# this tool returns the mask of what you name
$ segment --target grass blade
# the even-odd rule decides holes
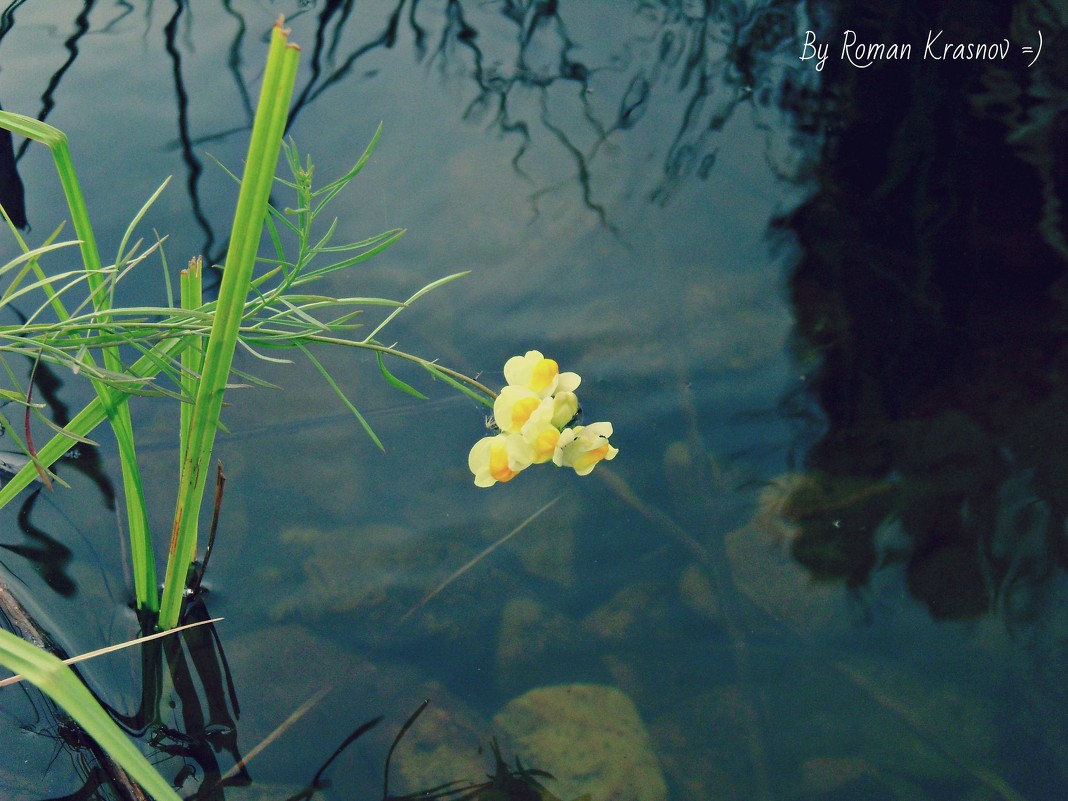
[[[304,345],[297,343],[296,347],[300,349],[321,374],[335,393],[356,418],[377,447],[384,452],[384,446],[367,421],[351,401],[347,397],[327,370],[311,353]]]
[[[119,728],[76,675],[54,655],[34,646],[8,631],[0,629],[0,662],[7,668],[23,676],[56,702],[117,762],[157,801],[181,801],[179,796],[164,777],[154,769],[137,747]]]
[[[178,624],[188,569],[195,555],[199,512],[203,496],[225,388],[231,366],[267,211],[270,191],[278,161],[299,59],[299,49],[288,43],[288,34],[279,20],[273,28],[265,72],[243,176],[215,316],[206,347],[200,381],[190,423],[190,431],[183,462],[158,623],[163,630]]]
[[[429,399],[423,394],[406,383],[395,377],[385,366],[383,356],[381,352],[377,352],[376,357],[380,371],[389,384],[395,388],[423,400]]]

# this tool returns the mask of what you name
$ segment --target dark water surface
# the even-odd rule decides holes
[[[431,702],[393,755],[390,793],[412,793],[452,780],[480,780],[492,764],[478,748],[497,736],[507,756],[558,775],[548,787],[564,801],[586,791],[601,799],[1058,799],[1068,796],[1066,517],[1068,510],[1068,229],[1063,216],[1068,168],[1068,9],[1057,3],[906,4],[809,2],[417,2],[77,3],[9,2],[0,16],[0,105],[66,131],[106,261],[142,203],[169,174],[174,179],[138,230],[163,234],[171,271],[195,254],[222,261],[237,189],[213,159],[240,170],[271,24],[283,12],[303,52],[290,133],[324,182],[348,169],[382,121],[383,137],[369,166],[334,204],[340,242],[406,226],[402,241],[327,287],[337,294],[403,298],[434,278],[465,269],[472,274],[419,300],[384,336],[499,388],[505,359],[535,347],[581,375],[586,420],[612,420],[620,456],[585,478],[542,466],[487,491],[472,486],[466,452],[485,432],[482,408],[413,372],[397,371],[433,397],[420,403],[385,386],[372,359],[354,351],[319,353],[386,444],[380,454],[310,365],[270,366],[243,354],[239,365],[284,388],[234,391],[217,451],[228,476],[219,543],[206,578],[216,633],[169,646],[157,704],[137,652],[97,659],[82,674],[184,795],[215,799],[382,798],[382,769],[392,736],[426,697]],[[101,431],[100,477],[90,451],[58,468],[73,490],[24,495],[0,531],[0,574],[71,654],[135,635],[111,495],[120,484],[114,446]],[[38,695],[0,688],[0,795],[12,799],[108,797],[87,751]],[[170,400],[135,401],[153,528],[162,552],[174,502],[177,411]],[[34,245],[64,219],[65,207],[47,151],[15,139],[3,204],[23,210]],[[861,67],[842,57],[847,28],[863,43],[912,44],[910,56]],[[940,43],[1009,43],[1004,59],[933,59],[923,46],[941,30]],[[158,258],[123,281],[120,302],[165,302]],[[426,594],[554,499],[537,519],[420,607]],[[348,734],[380,714],[385,719],[331,763],[314,795],[300,795]],[[232,779],[219,779],[305,703],[315,702]],[[81,379],[63,373],[54,400],[76,411],[89,395]],[[808,31],[830,48],[822,68],[802,57]],[[18,251],[0,237],[0,262]]]

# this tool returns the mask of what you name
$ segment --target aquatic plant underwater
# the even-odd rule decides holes
[[[21,407],[21,421],[0,412],[0,424],[22,452],[25,464],[0,490],[0,508],[36,480],[50,488],[63,481],[49,468],[69,450],[90,441],[91,431],[107,420],[118,442],[136,606],[145,630],[176,628],[203,575],[195,566],[201,510],[225,393],[235,375],[247,385],[267,383],[232,368],[237,346],[268,362],[288,361],[266,352],[296,349],[310,361],[380,449],[382,444],[363,415],[309,348],[317,344],[373,350],[382,376],[391,386],[422,399],[426,396],[388,371],[386,358],[406,360],[493,409],[495,433],[472,447],[468,463],[478,487],[506,482],[531,465],[551,462],[586,476],[600,461],[615,458],[610,422],[579,425],[578,378],[535,349],[505,362],[506,385],[499,394],[475,379],[383,342],[381,332],[397,315],[423,295],[465,274],[449,275],[427,284],[403,301],[369,297],[336,297],[310,292],[309,284],[358,264],[396,242],[405,231],[393,229],[358,242],[335,246],[336,219],[320,234],[311,230],[327,205],[360,172],[374,149],[378,133],[349,172],[320,188],[313,188],[313,166],[284,135],[300,54],[280,20],[274,27],[243,175],[230,240],[217,301],[203,302],[201,259],[193,258],[180,276],[177,306],[167,278],[167,305],[127,307],[115,302],[119,282],[152,254],[159,253],[167,276],[162,239],[146,247],[133,237],[139,223],[166,186],[165,181],[138,212],[124,234],[112,265],[103,265],[65,135],[48,124],[10,112],[0,112],[0,127],[46,145],[51,151],[72,220],[75,239],[60,241],[60,227],[39,246],[30,248],[5,210],[4,217],[22,253],[0,268],[5,283],[0,306],[38,304],[16,324],[0,326],[0,363],[13,388],[0,390],[5,402]],[[73,671],[45,649],[0,628],[0,664],[24,676],[62,707],[131,777],[156,799],[178,799],[172,784],[155,770]],[[180,470],[168,559],[160,589],[128,398],[134,395],[163,396],[179,401]],[[63,427],[49,420],[32,397],[38,364],[66,368],[90,381],[97,397]],[[368,305],[388,308],[388,314],[367,334],[355,339],[356,319]],[[40,262],[77,247],[82,265],[48,275]],[[276,182],[296,193],[295,207],[280,210],[269,202]],[[7,357],[20,356],[34,364],[27,383],[21,384]],[[35,420],[53,429],[52,439],[37,449],[31,432]],[[284,156],[293,180],[274,177],[280,154]],[[274,252],[268,257],[258,256],[265,229]],[[495,750],[501,781],[511,775]],[[296,241],[296,255],[286,255],[289,240]],[[86,290],[86,297],[72,300],[77,290]]]

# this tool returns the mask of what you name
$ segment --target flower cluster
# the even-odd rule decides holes
[[[552,461],[556,466],[571,467],[580,475],[588,475],[599,461],[613,459],[619,451],[608,442],[613,430],[611,423],[604,422],[568,427],[577,419],[579,404],[575,391],[582,380],[575,372],[560,372],[556,361],[546,358],[538,351],[528,351],[525,355],[510,358],[503,367],[507,383],[494,402],[494,422],[500,433],[482,439],[474,445],[469,454],[469,465],[477,486],[488,487],[498,482],[507,482],[528,466]]]

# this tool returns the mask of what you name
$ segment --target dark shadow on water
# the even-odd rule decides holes
[[[174,696],[169,699],[160,699],[160,717],[152,723],[148,744],[170,759],[165,763],[174,776],[173,782],[180,787],[184,778],[195,779],[201,789],[192,797],[222,801],[224,794],[220,781],[226,768],[241,761],[237,743],[240,708],[221,642],[212,623],[182,632],[180,637],[164,638],[163,653]],[[205,606],[198,600],[187,609],[182,623],[207,620],[209,616]],[[252,778],[242,767],[230,784],[250,784]],[[219,754],[226,754],[226,763],[220,764]]]
[[[495,740],[489,742],[494,761],[494,772],[487,775],[488,781],[477,783],[468,777],[458,779],[403,795],[393,795],[390,791],[390,763],[395,750],[401,740],[432,701],[425,699],[399,729],[386,756],[383,773],[382,801],[560,801],[538,780],[553,779],[552,774],[539,769],[524,767],[517,757],[514,770],[504,761],[500,748]],[[382,721],[382,715],[357,726],[322,764],[307,787],[285,801],[312,801],[318,791],[329,787],[330,783],[325,774],[336,758]],[[589,796],[585,795],[574,801],[589,801]]]
[[[33,543],[3,543],[0,547],[29,561],[50,589],[62,597],[72,597],[76,591],[76,584],[68,574],[67,570],[72,554],[68,547],[31,522],[31,514],[41,494],[41,487],[29,494],[21,505],[18,516],[19,529]]]
[[[30,542],[0,543],[0,547],[27,560],[50,588],[62,597],[72,597],[77,591],[76,585],[67,572],[72,556],[72,550],[54,534],[47,531],[33,521],[34,510],[42,497],[40,485],[23,498],[17,518],[18,529]],[[107,474],[97,448],[87,444],[80,444],[67,453],[53,468],[62,472],[68,468],[83,475],[96,485],[106,509],[115,511],[115,490],[110,478]],[[46,404],[48,417],[58,426],[65,427],[70,423],[69,408],[59,395],[64,383],[47,363],[38,363],[33,371],[35,396]],[[90,553],[94,551],[94,545],[82,534],[82,540]],[[25,317],[9,303],[7,307],[25,323]],[[80,532],[77,520],[69,520],[72,530]],[[0,437],[7,433],[0,429]],[[108,585],[108,595],[112,594]]]
[[[81,474],[91,481],[97,488],[106,509],[114,511],[116,498],[114,485],[106,471],[97,446],[81,444],[68,451],[61,462],[63,466]],[[71,422],[69,407],[59,394],[65,383],[51,366],[43,362],[38,362],[34,374],[34,394],[47,405],[49,418],[58,426],[65,427]]]
[[[18,173],[11,132],[6,129],[0,129],[0,204],[15,227],[25,230],[28,226],[28,221],[26,217],[24,186]]]
[[[219,253],[214,252],[216,236],[212,225],[203,212],[200,195],[200,179],[204,168],[193,147],[189,116],[189,97],[182,69],[182,54],[177,41],[177,32],[185,7],[183,3],[176,3],[173,14],[163,29],[165,50],[172,63],[177,124],[183,162],[187,168],[186,185],[192,208],[192,212],[198,226],[205,234],[201,252],[207,255],[210,264],[222,262],[225,257],[225,250]]]
[[[788,502],[787,513],[800,527],[791,552],[816,578],[863,589],[881,569],[902,570],[909,592],[937,618],[964,619],[997,612],[1013,622],[1030,619],[1042,611],[1050,579],[1068,565],[1065,519],[1068,512],[1068,289],[1065,204],[1068,163],[1063,145],[1068,127],[1068,57],[1064,31],[1032,4],[977,5],[965,14],[945,3],[907,9],[869,2],[835,3],[836,32],[853,27],[862,42],[922,42],[933,29],[952,42],[1029,41],[1040,28],[1047,38],[1041,59],[1029,70],[1027,57],[985,62],[922,60],[878,62],[864,71],[832,58],[826,63],[822,96],[829,135],[814,197],[784,222],[804,249],[789,284],[796,317],[795,352],[805,383],[785,404],[802,415],[814,399],[824,419],[806,425],[805,475]]]

